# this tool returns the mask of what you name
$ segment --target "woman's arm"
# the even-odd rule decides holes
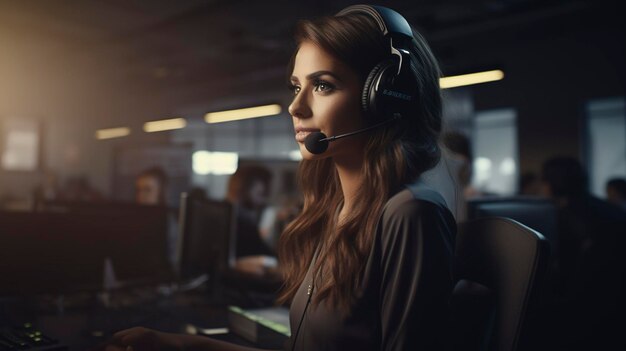
[[[159,350],[164,351],[210,351],[214,350],[225,351],[268,351],[260,349],[247,347],[210,338],[204,336],[181,334],[167,333],[141,327],[137,327],[124,330],[119,332],[114,335],[110,343],[102,349],[106,351],[127,350],[138,351],[155,351]]]
[[[386,212],[384,217],[381,239],[381,266],[382,270],[381,289],[381,303],[380,310],[382,333],[381,350],[398,350],[405,349],[408,345],[407,325],[409,316],[416,297],[421,267],[421,259],[423,247],[419,233],[419,210],[409,211],[406,207],[401,210],[394,210]]]
[[[434,205],[424,201],[411,200],[400,202],[388,209],[383,217],[380,240],[381,267],[380,306],[381,328],[381,350],[443,350],[445,340],[441,340],[447,314],[447,296],[451,288],[450,264],[451,255],[444,239],[453,228],[446,227],[442,212]]]

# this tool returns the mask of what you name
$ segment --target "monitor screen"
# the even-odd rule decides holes
[[[181,203],[179,219],[179,273],[182,279],[193,278],[203,274],[218,274],[233,267],[235,258],[235,216],[233,207],[229,202],[189,196],[185,192],[181,196]]]
[[[122,283],[146,280],[155,280],[157,275],[163,277],[172,268],[167,259],[166,208],[139,206],[121,211],[87,211],[83,213],[66,212],[58,213],[0,212],[0,275],[2,279],[0,295],[51,293],[102,289],[104,266],[107,259],[118,282]]]

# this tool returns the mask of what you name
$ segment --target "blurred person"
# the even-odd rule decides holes
[[[536,173],[532,172],[526,172],[520,177],[518,189],[518,195],[529,196],[538,196],[542,194],[541,183],[540,179]]]
[[[606,184],[606,196],[608,201],[618,206],[626,211],[626,179],[622,178],[613,178],[608,180]]]
[[[442,137],[442,141],[447,150],[451,153],[451,157],[454,157],[460,160],[462,164],[458,171],[458,179],[463,188],[464,189],[470,186],[472,173],[472,152],[470,139],[463,133],[459,131],[451,130],[445,132]]]
[[[160,167],[155,166],[146,169],[140,172],[135,178],[135,203],[140,205],[151,206],[160,206],[167,207],[166,199],[168,180],[167,173]],[[178,227],[177,212],[174,208],[169,208],[167,216],[168,254],[168,259],[172,267],[176,267],[178,238]]]
[[[135,201],[137,204],[150,205],[166,205],[166,199],[168,178],[167,175],[163,169],[159,167],[151,167],[140,172],[135,179]]]
[[[59,198],[60,190],[57,173],[49,169],[44,172],[42,180],[38,186],[34,189],[33,194],[35,209],[47,202],[55,201]]]
[[[440,158],[439,137],[442,125],[442,104],[437,61],[423,37],[413,30],[402,16],[390,9],[363,5],[346,9],[336,15],[300,22],[296,29],[297,48],[288,67],[289,83],[294,97],[289,109],[302,159],[299,170],[299,181],[305,205],[297,218],[288,225],[280,237],[279,254],[285,282],[279,303],[290,303],[291,336],[285,346],[285,350],[443,350],[449,338],[449,298],[452,292],[452,261],[456,224],[442,197],[420,182],[421,175],[436,165]],[[157,350],[256,350],[210,338],[160,332],[143,328],[134,328],[115,333],[110,349]],[[379,25],[382,16],[399,25],[387,37]],[[378,103],[371,104],[362,95],[374,92],[379,81],[381,88]],[[335,136],[356,131],[363,132],[326,144],[323,135]]]
[[[588,178],[580,162],[571,157],[554,157],[543,163],[541,179],[543,194],[554,201],[558,209],[558,239],[559,247],[555,251],[559,253],[558,259],[557,294],[552,302],[552,317],[545,327],[550,336],[554,336],[556,345],[551,346],[566,349],[594,349],[617,346],[618,325],[614,321],[619,321],[623,315],[624,281],[624,263],[623,254],[626,229],[626,219],[624,213],[615,206],[591,195],[588,189]]]
[[[236,209],[236,259],[235,270],[260,276],[268,274],[274,274],[277,267],[275,253],[263,239],[260,228],[260,223],[263,210],[267,207],[272,175],[266,167],[257,165],[240,166],[230,178],[228,184],[226,198]]]
[[[442,142],[446,150],[445,156],[447,160],[446,164],[452,173],[455,185],[459,191],[455,194],[456,210],[456,218],[457,222],[464,222],[467,218],[467,200],[484,195],[480,191],[471,184],[472,176],[472,163],[473,157],[470,138],[464,133],[454,130],[450,130],[443,133],[442,138]]]
[[[208,195],[206,189],[201,187],[195,186],[196,187],[192,187],[188,192],[188,196],[193,198],[204,199],[208,199]]]
[[[295,219],[302,209],[303,205],[301,197],[296,195],[282,195],[276,206],[270,206],[263,212],[260,223],[260,232],[262,237],[269,246],[274,250],[275,250],[280,234],[291,221]]]
[[[77,176],[75,177],[70,177],[60,191],[58,197],[59,200],[69,202],[99,202],[105,199],[103,195],[96,189],[92,186],[88,178],[84,176]]]

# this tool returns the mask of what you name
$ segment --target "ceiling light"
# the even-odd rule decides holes
[[[275,115],[280,114],[282,110],[281,106],[278,104],[267,105],[254,107],[207,113],[204,120],[208,123],[218,123],[260,117]]]
[[[440,87],[443,89],[477,84],[501,80],[504,78],[504,73],[500,70],[493,70],[487,71],[474,73],[440,78]]]
[[[172,119],[160,120],[156,121],[146,122],[143,127],[144,132],[156,132],[169,130],[180,129],[186,127],[186,120],[183,118],[174,118]]]
[[[102,140],[104,139],[108,139],[122,137],[126,136],[130,134],[130,128],[124,127],[118,127],[120,128],[115,128],[101,129],[96,131],[95,135],[96,139]]]

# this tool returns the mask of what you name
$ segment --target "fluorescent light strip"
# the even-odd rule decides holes
[[[130,134],[130,128],[124,127],[118,127],[120,128],[115,128],[103,129],[97,130],[95,134],[96,139],[101,140],[115,138],[122,137],[126,136]]]
[[[500,70],[490,70],[492,71],[487,71],[456,76],[452,76],[440,78],[440,87],[443,89],[477,84],[501,80],[504,78],[504,73]]]
[[[144,132],[157,132],[184,128],[186,125],[186,120],[183,118],[175,118],[171,119],[161,120],[156,121],[146,122],[143,127]]]
[[[208,123],[218,123],[260,117],[275,115],[280,114],[282,110],[281,106],[278,104],[274,104],[270,105],[267,105],[247,108],[207,113],[204,120]]]

